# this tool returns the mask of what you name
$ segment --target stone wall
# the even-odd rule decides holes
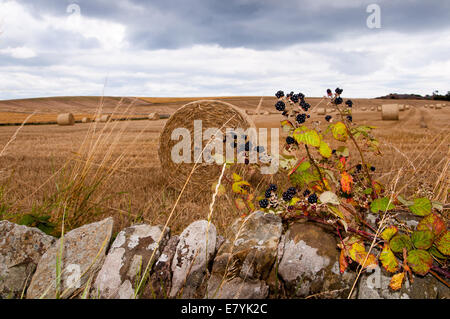
[[[204,220],[197,221],[189,225],[180,235],[171,236],[170,229],[142,224],[129,227],[123,230],[112,240],[113,219],[110,218],[72,230],[59,239],[53,238],[36,229],[18,225],[5,221],[0,221],[0,298],[118,298],[122,299],[141,298],[239,298],[243,299],[286,298],[347,298],[356,277],[356,271],[350,267],[342,275],[339,270],[337,239],[332,231],[323,226],[310,222],[297,222],[284,229],[281,219],[277,216],[257,211],[247,217],[236,220],[223,236],[218,235],[214,225]],[[411,286],[408,281],[400,291],[394,292],[388,288],[390,278],[380,267],[362,274],[351,298],[450,298],[449,289],[430,275],[415,278]]]

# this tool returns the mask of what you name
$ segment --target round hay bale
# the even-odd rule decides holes
[[[97,122],[105,123],[109,121],[110,119],[110,115],[102,115],[98,117],[94,120]]]
[[[90,123],[91,121],[92,120],[88,117],[83,117],[81,121],[83,123]]]
[[[62,113],[57,116],[57,124],[61,126],[70,126],[75,124],[75,120],[73,114],[71,113]]]
[[[317,108],[317,111],[316,111],[318,115],[325,115],[326,113],[326,108]]]
[[[369,109],[372,111],[376,111],[376,107],[374,106],[373,106]]]
[[[434,109],[436,107],[433,105],[429,105],[429,106],[430,109]]]
[[[399,111],[405,111],[405,105],[401,104],[398,105]]]
[[[270,115],[270,112],[266,111],[261,114],[263,115]]]
[[[386,104],[382,105],[382,120],[399,120],[399,106],[396,104]]]
[[[382,107],[381,106],[377,106],[377,111],[380,112],[382,111]]]
[[[410,105],[406,105],[405,108],[407,110],[411,109],[410,108]]]
[[[151,120],[158,120],[160,119],[160,115],[157,113],[151,113],[148,115],[148,119]]]
[[[366,107],[362,107],[361,110],[362,111],[366,111]]]
[[[442,109],[442,104],[437,104],[435,108],[436,109]]]
[[[199,155],[208,142],[208,138],[203,135],[207,129],[220,129],[224,137],[227,129],[239,129],[246,130],[249,128],[255,128],[253,121],[243,110],[231,104],[222,101],[210,100],[201,100],[186,104],[176,111],[167,121],[160,136],[159,148],[158,153],[162,169],[172,187],[177,189],[181,189],[190,175]],[[206,163],[202,156],[190,178],[189,185],[199,188],[210,187],[213,182],[217,181],[221,171],[222,166],[215,163]],[[191,154],[188,154],[188,163],[181,161],[181,163],[175,163],[172,158],[172,151],[174,146],[180,143],[183,138],[180,136],[174,136],[175,140],[172,140],[172,133],[177,129],[190,133],[190,148]],[[194,154],[195,150],[194,135],[194,121],[201,120],[202,136],[202,149],[197,149],[197,155]],[[236,164],[233,166],[238,169],[245,164]],[[224,144],[223,151],[225,156],[226,148]],[[197,131],[195,135],[201,132]]]

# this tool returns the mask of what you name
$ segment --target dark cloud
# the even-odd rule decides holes
[[[375,31],[367,28],[366,21],[368,14],[365,7],[375,2],[381,6],[382,31],[395,31],[409,33],[443,29],[450,27],[450,1],[444,0],[379,0],[339,1],[317,0],[188,0],[129,0],[125,1],[93,0],[64,1],[58,0],[23,0],[37,16],[44,14],[67,15],[66,8],[70,3],[76,3],[80,6],[82,15],[118,22],[127,26],[127,40],[137,48],[153,49],[164,48],[173,49],[199,44],[217,44],[223,47],[247,47],[259,49],[265,49],[300,43],[328,41],[338,41],[340,37],[356,34],[362,34]]]

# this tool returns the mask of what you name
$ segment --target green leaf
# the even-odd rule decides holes
[[[445,229],[446,231],[446,225],[444,221],[436,214],[433,213],[425,217],[421,220],[417,226],[417,230],[428,230],[432,232],[435,236],[439,236]]]
[[[321,139],[318,133],[314,130],[310,130],[304,126],[302,126],[294,130],[293,136],[295,140],[299,143],[303,143],[307,145],[310,145],[314,147],[319,147],[321,142]]]
[[[36,218],[35,216],[31,214],[27,214],[22,217],[19,222],[20,225],[31,226],[36,222]]]
[[[308,170],[311,166],[310,162],[308,161],[304,162],[303,161],[297,169],[297,171],[304,171]]]
[[[349,155],[349,150],[348,148],[344,146],[341,146],[337,148],[336,153],[339,156],[348,157]]]
[[[433,245],[428,251],[435,257],[439,259],[441,259],[445,260],[447,257],[444,255]]]
[[[395,205],[391,202],[389,197],[383,197],[385,198],[380,198],[373,200],[370,206],[372,212],[375,213],[379,212],[379,211],[383,212],[394,209],[395,207]]]
[[[412,241],[414,246],[418,249],[422,249],[426,250],[430,248],[432,246],[434,239],[434,235],[431,231],[427,230],[423,231],[416,231],[412,233],[411,238]]]
[[[445,255],[448,256],[450,255],[450,233],[449,231],[445,231],[445,232],[435,243],[438,250]]]
[[[331,149],[327,143],[322,141],[320,144],[319,151],[319,152],[322,156],[326,158],[330,158],[332,154],[332,150]]]
[[[414,204],[410,206],[409,207],[409,208],[413,214],[420,216],[426,216],[430,214],[431,212],[432,206],[431,201],[427,198],[416,198],[418,199],[414,199]]]
[[[387,243],[384,246],[379,258],[383,266],[388,272],[395,273],[399,268],[399,263],[392,251]]]
[[[415,273],[422,276],[425,276],[431,268],[433,261],[432,257],[427,251],[419,249],[415,249],[417,250],[412,250],[408,252],[407,259],[408,264]]]
[[[292,183],[293,184],[302,188],[308,185],[313,182],[318,181],[319,179],[316,175],[308,171],[299,171],[301,172],[296,172],[288,177],[290,178],[290,179]]]
[[[362,192],[367,195],[368,195],[372,194],[373,190],[372,188],[367,188]]]
[[[386,228],[385,228],[383,232],[381,234],[381,239],[382,237],[385,241],[389,241],[393,236],[397,234],[398,230],[399,229],[395,226],[390,226]]]
[[[401,196],[399,196],[401,195],[397,196],[397,200],[402,204],[406,206],[410,206],[414,204],[414,202],[406,200]]]
[[[390,247],[394,253],[401,253],[403,252],[403,248],[405,248],[409,251],[412,247],[412,243],[410,239],[407,235],[401,234],[394,236],[390,241]]]
[[[336,140],[344,142],[347,140],[348,136],[347,128],[346,128],[345,124],[341,122],[338,122],[332,126],[332,132],[333,136]]]

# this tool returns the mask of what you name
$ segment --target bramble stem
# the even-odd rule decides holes
[[[322,175],[320,169],[315,162],[315,161],[312,157],[309,151],[309,149],[307,145],[306,144],[304,145],[309,159],[310,161],[316,169],[318,173],[320,178],[320,182],[322,186],[324,191],[326,190]]]

